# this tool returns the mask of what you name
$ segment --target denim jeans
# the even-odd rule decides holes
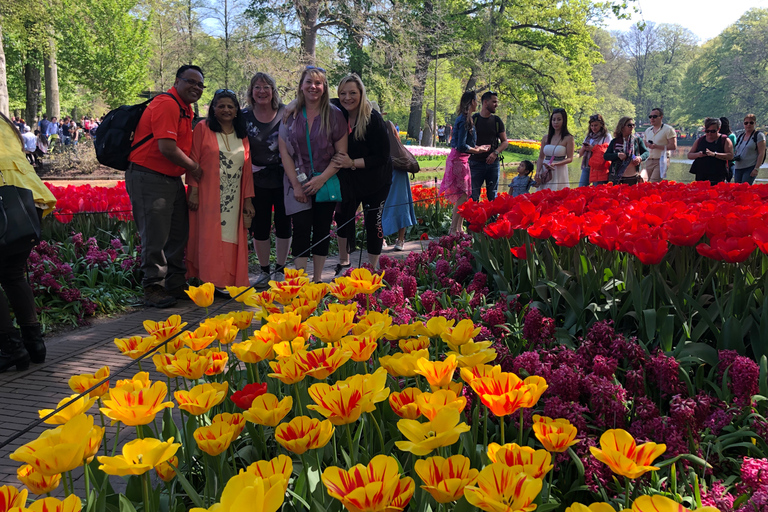
[[[590,169],[591,168],[587,167],[581,169],[581,174],[579,182],[579,187],[584,187],[589,186],[590,182],[589,183],[590,173]]]
[[[753,169],[752,167],[741,169],[734,169],[734,183],[740,183],[745,182],[751,185],[754,183],[755,177],[750,176]]]
[[[484,162],[474,161],[470,159],[469,162],[471,175],[472,195],[472,199],[476,202],[479,200],[483,183],[485,181],[487,197],[489,201],[496,198],[499,178],[500,166],[499,159],[495,160],[491,165]]]

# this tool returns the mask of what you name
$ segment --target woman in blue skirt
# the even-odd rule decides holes
[[[412,199],[410,181],[408,173],[393,166],[392,183],[384,207],[382,219],[382,228],[384,236],[390,236],[395,233],[399,234],[394,250],[403,251],[404,247],[406,228],[417,224]],[[399,137],[396,128],[391,121],[387,123],[390,129]]]

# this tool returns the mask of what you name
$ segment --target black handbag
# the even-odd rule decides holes
[[[39,242],[41,234],[40,224],[31,190],[10,185],[2,185],[0,189],[0,248],[5,252],[14,252],[28,249],[35,246]]]

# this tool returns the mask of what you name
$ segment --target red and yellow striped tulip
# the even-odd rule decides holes
[[[198,428],[194,431],[193,436],[200,450],[212,456],[216,456],[228,449],[232,441],[237,438],[236,429],[231,425],[225,422],[220,422],[207,426],[203,426]]]
[[[181,317],[178,315],[172,315],[167,320],[157,322],[150,320],[145,320],[143,323],[144,328],[149,335],[155,337],[158,344],[163,342],[176,334],[181,332],[183,328],[187,325],[187,322],[181,322]]]
[[[179,336],[182,340],[185,346],[195,351],[206,349],[212,342],[216,340],[217,332],[210,324],[199,326],[194,332],[186,332]]]
[[[269,377],[276,378],[286,384],[294,384],[301,381],[305,378],[307,369],[292,356],[285,359],[280,359],[277,361],[270,361],[269,364],[273,372],[268,374]]]
[[[335,428],[330,421],[326,420],[321,421],[316,419],[305,416],[299,416],[286,423],[279,424],[275,429],[275,440],[288,451],[301,455],[308,450],[320,448],[324,447],[330,440],[333,435]]]
[[[631,510],[633,512],[692,512],[679,503],[662,495],[645,495],[637,498],[633,503]],[[706,506],[695,508],[696,512],[720,512],[716,507]],[[603,512],[608,509],[602,509],[598,512]]]
[[[434,420],[423,423],[413,420],[402,419],[398,421],[397,426],[400,431],[409,441],[397,441],[395,445],[402,451],[408,451],[417,456],[425,456],[437,448],[451,445],[457,442],[461,434],[471,429],[466,423],[460,423],[460,413],[454,409],[446,408],[437,413]]]
[[[226,286],[225,288],[231,298],[235,298],[236,302],[245,303],[254,296],[257,292],[253,287],[247,286],[240,287],[232,286]]]
[[[178,457],[174,455],[169,459],[155,466],[155,470],[158,476],[162,481],[166,482],[170,482],[176,477],[176,473],[174,467],[178,468],[179,462]]]
[[[115,344],[122,354],[127,356],[134,360],[143,356],[154,348],[158,343],[156,338],[152,336],[145,337],[139,336],[134,336],[127,338],[115,338],[114,341]]]
[[[352,361],[361,362],[365,362],[369,360],[378,347],[375,334],[369,334],[366,330],[366,333],[361,335],[354,335],[343,337],[340,341],[342,349],[350,353]]]
[[[371,334],[375,334],[377,340],[384,336],[391,326],[393,322],[393,320],[387,312],[370,311],[364,315],[359,319],[358,323],[353,326],[352,333],[354,335],[361,335],[372,329],[374,330]]]
[[[532,399],[531,387],[527,385],[516,375],[512,373],[501,372],[492,376],[472,379],[469,383],[484,405],[495,415],[499,417],[514,414],[519,408],[528,406]]]
[[[351,283],[349,278],[345,277],[337,277],[329,286],[329,292],[341,302],[352,300],[358,293],[358,289]]]
[[[330,287],[327,283],[311,283],[304,286],[300,292],[299,297],[307,300],[311,302],[319,303],[322,299],[329,291]]]
[[[385,273],[382,269],[381,274],[374,274],[365,268],[355,268],[350,274],[348,278],[348,284],[357,289],[357,292],[368,295],[372,294],[376,291],[384,286],[383,281],[383,277]]]
[[[408,503],[415,489],[414,481],[409,477],[400,479],[398,462],[395,458],[384,455],[376,455],[366,467],[360,464],[353,466],[349,471],[333,466],[326,468],[322,475],[322,480],[327,489],[329,496],[340,501],[349,512],[375,512],[395,510],[402,510]]]
[[[607,502],[599,502],[593,503],[588,506],[575,502],[570,505],[572,506],[566,508],[564,512],[616,512],[615,508]],[[655,512],[661,512],[661,509],[651,509]],[[676,508],[674,512],[679,512]],[[707,509],[712,507],[703,507]],[[628,512],[626,509],[622,512]]]
[[[190,286],[185,292],[192,301],[198,306],[208,308],[214,301],[214,296],[215,288],[214,284],[209,282],[210,283],[205,283],[198,287]]]
[[[80,498],[73,494],[71,494],[62,500],[51,497],[42,498],[30,504],[27,508],[23,507],[10,509],[10,512],[82,512],[82,504]]]
[[[449,355],[442,361],[431,361],[426,358],[422,358],[417,361],[416,373],[425,377],[433,390],[441,388],[447,388],[451,382],[457,366],[457,361],[455,356]]]
[[[499,463],[495,463],[487,466],[480,472],[474,486],[469,486],[464,489],[464,496],[470,504],[488,512],[504,512],[517,511],[530,512],[536,509],[534,501],[542,489],[542,480],[531,476],[525,472],[521,466],[510,467]]]
[[[320,380],[325,379],[337,370],[350,359],[351,353],[341,348],[333,347],[327,347],[310,351],[303,351],[297,352],[294,356],[295,360],[302,366],[306,368],[306,374]]]
[[[392,392],[389,397],[389,402],[392,409],[400,418],[415,420],[421,415],[416,399],[423,393],[419,388],[407,388],[400,392]]]
[[[79,397],[79,394],[74,394],[59,401],[55,409],[42,409],[38,411],[39,416],[41,419],[73,400],[74,402],[51,416],[43,421],[47,424],[59,425],[64,424],[74,417],[87,412],[93,405],[98,398]]]
[[[284,312],[286,313],[270,314],[266,319],[268,323],[261,329],[267,329],[272,332],[276,343],[282,341],[292,341],[300,337],[306,339],[309,337],[310,333],[308,326],[302,323],[302,318],[300,314],[293,312]]]
[[[473,485],[479,473],[477,469],[471,469],[469,458],[462,455],[454,455],[447,459],[439,456],[416,460],[414,467],[416,472],[424,483],[421,487],[428,492],[439,503],[443,504],[457,501],[464,496],[464,488]]]
[[[98,370],[93,374],[82,374],[72,376],[69,380],[69,387],[76,393],[81,394],[97,384],[104,379],[110,377],[110,370],[108,366],[104,366]],[[106,381],[97,388],[89,392],[89,397],[100,397],[107,393],[109,386],[109,381]]]
[[[275,354],[273,348],[275,340],[268,335],[264,336],[262,331],[258,331],[252,336],[243,342],[231,344],[232,351],[239,360],[248,363],[257,363],[265,360],[274,358]]]
[[[477,366],[462,368],[460,371],[460,377],[465,383],[470,384],[472,380],[480,378],[489,377],[493,378],[501,374],[501,367],[498,365],[490,365],[485,364]]]
[[[153,421],[156,414],[166,408],[173,408],[174,404],[170,402],[164,402],[168,392],[166,384],[160,381],[150,383],[147,372],[139,372],[132,380],[120,381],[110,391],[109,398],[103,399],[103,406],[100,410],[115,423],[119,421],[128,426],[146,425]]]
[[[637,478],[650,471],[658,470],[659,468],[651,465],[655,459],[666,451],[666,445],[650,442],[637,445],[633,437],[626,431],[622,429],[614,429],[604,432],[600,439],[600,448],[590,447],[590,451],[594,457],[607,465],[615,473],[632,479]]]
[[[390,356],[384,356],[379,359],[380,365],[387,370],[388,373],[394,377],[414,377],[418,368],[417,362],[421,359],[429,358],[429,353],[428,349],[414,351],[409,353],[396,353]]]
[[[157,358],[165,364],[162,371],[154,357],[153,358],[158,370],[166,374],[171,374],[192,380],[196,380],[201,378],[209,368],[211,361],[209,356],[203,353],[197,353],[188,348],[184,348],[166,359]]]
[[[173,442],[175,438],[171,437],[165,442],[154,438],[136,439],[125,444],[122,449],[122,454],[113,457],[103,456],[98,457],[99,469],[110,475],[124,476],[133,475],[141,475],[173,457],[181,445]]]
[[[257,461],[248,466],[245,471],[267,480],[276,476],[282,477],[285,482],[285,486],[284,493],[287,490],[288,484],[293,471],[293,464],[290,457],[282,454],[268,461],[264,460]]]
[[[235,433],[233,439],[237,439],[244,429],[246,425],[246,421],[242,413],[219,413],[212,420],[210,424],[225,423],[234,429]]]
[[[211,376],[220,374],[224,372],[229,359],[229,355],[227,351],[223,351],[219,348],[208,348],[210,349],[205,349],[198,352],[198,356],[204,357],[208,357],[209,361],[209,365],[205,371],[205,375]]]
[[[0,486],[0,511],[7,511],[15,507],[22,507],[27,503],[28,490],[22,490],[20,492],[17,488],[8,485]]]
[[[210,328],[216,332],[216,339],[222,344],[228,344],[235,340],[240,330],[235,326],[235,319],[225,314],[206,319],[201,325]]]
[[[419,321],[410,324],[392,325],[385,334],[385,338],[391,341],[426,335],[426,329],[423,322]]]
[[[290,395],[280,400],[274,394],[266,393],[255,398],[252,403],[250,408],[242,413],[247,421],[261,425],[271,427],[276,427],[290,411],[293,405],[293,399]]]
[[[274,296],[276,301],[282,305],[286,305],[291,303],[305,285],[309,283],[309,278],[304,277],[288,279],[287,277],[285,281],[278,282],[276,281],[269,281],[270,291]]]
[[[50,493],[59,486],[61,479],[61,474],[49,476],[44,475],[28,464],[17,468],[17,479],[21,482],[33,493],[39,495]],[[3,506],[8,504],[2,503],[3,493],[0,487],[0,511],[8,511],[11,507]]]
[[[457,410],[460,414],[466,406],[468,400],[463,396],[458,395],[452,390],[447,389],[445,390],[438,390],[432,393],[425,392],[416,397],[416,404],[419,410],[428,420],[432,421],[440,410],[447,408],[451,408]]]
[[[575,439],[578,430],[566,419],[554,419],[538,415],[534,415],[532,428],[536,437],[542,444],[547,451],[556,453],[563,452],[569,447],[580,441]]]
[[[310,300],[304,297],[298,296],[289,304],[284,307],[286,313],[293,313],[299,315],[302,322],[307,320],[316,310],[318,305],[318,302]]]
[[[337,312],[327,311],[320,316],[308,319],[306,323],[311,334],[312,334],[325,343],[336,343],[343,337],[347,335],[352,328],[355,316],[354,312],[348,311],[341,311]]]
[[[174,396],[180,409],[186,411],[195,416],[207,413],[211,408],[221,403],[226,398],[228,390],[228,382],[218,383],[206,383],[195,386],[188,391],[184,390],[175,391]]]
[[[422,337],[414,338],[401,339],[397,342],[402,352],[407,353],[411,353],[417,351],[428,349],[430,345],[430,339],[425,336],[420,336]]]
[[[310,398],[314,401],[315,405],[308,405],[307,408],[314,410],[325,417],[334,425],[344,425],[357,421],[364,410],[365,406],[370,405],[364,399],[361,379],[359,379],[360,387],[330,385],[323,383],[313,384],[308,390]]]
[[[481,329],[480,327],[475,327],[472,321],[468,319],[464,319],[459,322],[453,327],[448,327],[438,334],[442,339],[444,341],[456,351],[456,348],[469,342],[479,334]]]
[[[522,466],[526,472],[537,478],[542,478],[554,467],[551,463],[551,454],[545,450],[534,450],[533,448],[526,446],[521,447],[515,443],[500,445],[496,443],[489,443],[487,451],[488,456],[492,463],[501,463],[508,466]]]
[[[221,512],[255,510],[261,512],[276,512],[283,504],[286,484],[283,478],[278,475],[265,479],[249,472],[241,472],[227,482],[219,502],[208,509],[200,508],[192,508],[189,512]]]

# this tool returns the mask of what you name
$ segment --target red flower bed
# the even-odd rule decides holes
[[[76,186],[70,185],[63,188],[46,182],[46,185],[56,197],[57,201],[55,216],[60,222],[68,223],[74,218],[74,214],[81,213],[108,212],[111,217],[121,220],[132,220],[132,210],[129,198],[126,190],[124,181],[120,181],[115,187],[95,187],[88,184]]]

